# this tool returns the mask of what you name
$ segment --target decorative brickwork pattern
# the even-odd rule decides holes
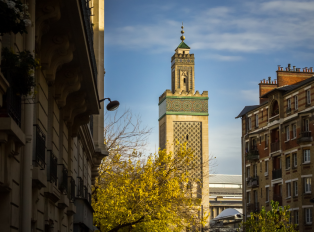
[[[179,142],[180,143],[188,142],[187,147],[193,149],[195,158],[192,162],[188,168],[190,170],[192,182],[198,180],[202,181],[202,159],[203,161],[202,152],[202,123],[200,122],[174,122],[174,140]],[[179,149],[176,145],[175,150]]]
[[[208,111],[208,100],[192,99],[166,99],[167,102],[166,111],[186,112],[198,112],[207,113]]]
[[[179,85],[176,85],[180,88],[181,87],[180,84],[180,71],[188,71],[188,77],[190,89],[192,89],[192,67],[178,66],[177,79],[177,84]]]

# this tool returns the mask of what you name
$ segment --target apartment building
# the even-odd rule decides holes
[[[278,66],[277,75],[277,79],[272,81],[270,76],[267,80],[262,80],[259,84],[259,89],[260,105],[246,106],[236,118],[242,118],[242,145],[243,203],[244,214],[248,217],[251,212],[255,212],[260,210],[263,205],[269,211],[271,200],[278,201],[280,206],[290,205],[292,223],[298,224],[299,231],[313,231],[313,204],[314,190],[311,184],[314,172],[312,155],[314,154],[313,143],[313,136],[311,132],[314,128],[314,74],[312,68],[305,68],[302,70],[288,64],[288,68]]]
[[[0,231],[45,231],[50,232],[81,231],[93,231],[93,209],[91,205],[91,197],[92,185],[98,173],[98,168],[102,159],[108,153],[104,141],[104,103],[99,101],[104,98],[104,1],[98,0],[24,0],[20,1],[1,1],[1,6],[6,8],[8,24],[0,27],[0,50],[2,54],[0,76]],[[34,87],[21,84],[28,72],[20,74],[18,68],[7,68],[10,63],[8,56],[21,55],[25,51],[29,52],[39,65],[33,75]],[[25,21],[27,33],[23,32],[20,17],[29,16]],[[15,62],[25,62],[20,56]],[[21,12],[22,3],[27,4]],[[7,47],[10,53],[3,54]],[[22,94],[16,89],[27,92]],[[8,21],[15,17],[15,21]]]

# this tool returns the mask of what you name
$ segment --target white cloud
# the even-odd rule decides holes
[[[314,17],[312,17],[312,11],[314,11],[314,2],[288,1],[270,1],[261,3],[257,2],[249,2],[240,4],[236,7],[218,7],[205,9],[197,14],[192,14],[185,24],[186,38],[187,43],[194,49],[216,51],[216,53],[208,57],[226,61],[232,61],[242,59],[239,55],[235,56],[233,52],[242,53],[262,53],[303,47],[313,49],[314,30],[311,30],[314,24]],[[147,24],[141,24],[113,29],[106,36],[106,42],[112,45],[117,45],[124,49],[145,49],[152,53],[169,51],[174,49],[179,44],[179,31],[181,22],[170,20],[166,16],[159,18],[156,22]],[[218,52],[224,52],[225,55],[217,54]],[[231,54],[225,54],[227,52]]]

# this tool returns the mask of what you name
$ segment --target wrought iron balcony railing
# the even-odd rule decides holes
[[[55,184],[56,186],[57,182],[57,158],[53,153],[51,150],[48,151],[49,155],[48,172],[48,181],[50,181],[50,182]]]
[[[69,181],[69,186],[68,195],[70,202],[74,202],[75,198],[75,181],[73,177],[71,176],[68,177]]]
[[[11,117],[16,123],[20,128],[21,126],[21,96],[14,92],[13,88],[9,87],[4,95],[3,100],[3,105],[0,109],[0,117]],[[12,84],[12,79],[11,81],[10,71],[6,71],[8,72],[4,72],[4,76],[11,86]]]
[[[91,22],[91,9],[89,6],[89,0],[79,0],[83,18],[84,22],[85,36],[86,34],[87,43],[90,57],[91,65],[95,83],[96,86],[97,84],[97,68],[95,56],[94,52],[93,41],[93,37],[94,33],[93,30],[93,26]]]
[[[247,183],[247,187],[250,188],[254,188],[259,186],[259,177],[257,176],[253,176],[255,177],[249,177]]]
[[[66,167],[62,164],[60,165],[61,167],[61,176],[60,180],[61,180],[59,184],[59,189],[62,193],[66,195],[68,191],[68,171]]]
[[[34,148],[33,153],[34,151],[33,158],[33,162],[35,163],[36,167],[37,165],[41,167],[41,169],[45,169],[45,159],[46,147],[45,145],[46,137],[40,128],[39,125],[34,125]]]
[[[277,170],[273,170],[272,173],[272,180],[277,179],[283,178],[282,177],[282,169],[275,169]]]
[[[307,142],[311,142],[312,140],[311,132],[309,131],[303,131],[305,132],[301,132],[297,141],[298,143]]]
[[[280,149],[279,150],[280,146],[279,141],[275,141],[277,142],[271,143],[271,152],[279,151]]]
[[[286,108],[286,114],[290,114],[291,112],[291,108]]]
[[[258,160],[259,158],[259,152],[256,148],[256,150],[251,150],[247,152],[247,157],[246,155],[247,160]]]

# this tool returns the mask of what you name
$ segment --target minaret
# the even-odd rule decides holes
[[[200,182],[195,181],[193,184],[197,189],[197,197],[202,199],[202,210],[209,211],[209,179],[208,148],[208,92],[204,91],[201,95],[197,90],[195,93],[194,68],[194,54],[190,54],[190,47],[184,42],[185,38],[182,24],[181,37],[181,42],[175,50],[175,54],[171,57],[171,81],[172,89],[164,92],[159,98],[159,145],[161,149],[167,148],[168,151],[174,151],[177,149],[173,145],[177,140],[181,143],[188,142],[188,146],[194,151],[195,160],[193,160],[193,166],[195,167],[191,173],[190,180],[200,180]]]
[[[184,33],[184,28],[182,24],[181,36],[180,38],[182,42],[179,45],[175,50],[175,54],[173,56],[171,60],[172,80],[172,92],[178,91],[182,91],[183,90],[187,92],[191,92],[190,91],[194,93],[195,89],[194,78],[194,54],[190,54],[190,47],[184,42],[185,38]]]

